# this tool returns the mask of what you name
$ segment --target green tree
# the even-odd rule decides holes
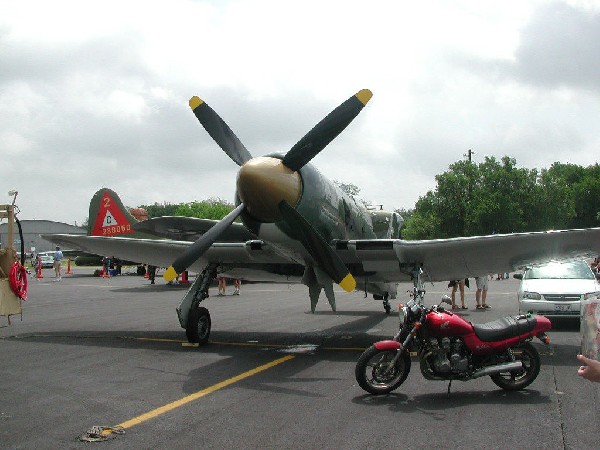
[[[161,203],[155,203],[151,205],[142,205],[138,207],[145,209],[148,213],[148,217],[150,218],[166,216],[171,216],[176,215],[176,211],[179,206],[178,204],[173,204],[165,202]]]
[[[436,190],[434,194],[436,201],[432,203],[435,215],[438,217],[437,223],[439,224],[438,237],[442,238],[455,237],[465,235],[465,231],[469,228],[472,221],[471,195],[478,178],[478,167],[473,163],[469,161],[459,161],[452,164],[447,172],[436,176],[437,186]]]
[[[206,200],[180,204],[176,210],[175,215],[208,219],[219,220],[221,219],[234,209],[234,205],[226,201],[219,198],[211,198]]]
[[[579,228],[596,227],[600,225],[598,218],[600,211],[600,165],[596,165],[587,167],[581,180],[573,186],[575,217],[569,224],[570,228]]]
[[[402,238],[408,240],[431,239],[438,238],[440,226],[439,217],[436,212],[436,207],[437,199],[433,191],[428,191],[424,197],[420,197],[411,215],[405,219],[401,233]]]
[[[478,178],[474,189],[470,197],[470,220],[465,230],[465,235],[478,235],[494,233],[505,233],[526,231],[528,226],[526,210],[531,207],[533,200],[531,196],[536,183],[537,172],[522,168],[516,168],[516,159],[505,156],[499,162],[493,157],[487,157],[478,167]]]
[[[411,216],[405,222],[402,236],[408,239],[425,239],[518,232],[596,226],[600,223],[600,167],[596,165],[585,168],[576,165],[556,163],[540,172],[536,169],[518,168],[515,159],[506,156],[498,160],[490,156],[478,165],[468,161],[459,161],[449,166],[449,170],[436,176],[437,188],[419,199]]]

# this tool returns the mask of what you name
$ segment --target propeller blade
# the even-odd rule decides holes
[[[319,266],[331,279],[342,287],[345,291],[350,292],[354,290],[356,286],[356,281],[340,258],[328,244],[309,223],[289,204],[284,200],[279,203],[279,207],[283,217],[286,222],[300,237],[303,245]]]
[[[246,206],[242,203],[220,221],[212,227],[186,250],[183,254],[179,256],[165,272],[163,276],[166,281],[171,281],[175,278],[203,255],[206,251],[219,237],[222,233],[226,231],[235,219],[241,214]]]
[[[297,171],[309,162],[349,125],[352,120],[356,117],[372,96],[372,92],[367,89],[363,89],[340,105],[322,120],[288,151],[283,160],[283,164],[292,170]]]
[[[202,100],[198,96],[193,96],[189,101],[190,106],[197,118],[209,134],[229,157],[240,166],[252,158],[250,153],[220,116]]]

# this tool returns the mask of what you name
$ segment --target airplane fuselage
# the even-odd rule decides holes
[[[336,240],[369,239],[385,238],[390,239],[399,238],[402,219],[396,212],[376,211],[368,210],[318,171],[313,165],[307,164],[298,171],[300,178],[301,192],[294,209],[307,219],[326,242],[332,243]],[[294,230],[283,220],[268,222],[257,220],[249,210],[240,215],[245,226],[260,239],[279,248],[282,253],[302,264],[310,266],[315,264]],[[379,295],[389,294],[391,298],[395,298],[395,286],[388,283],[366,283],[359,283],[358,288]],[[272,154],[267,157],[281,159],[282,155]],[[239,195],[236,195],[236,204],[240,203]]]

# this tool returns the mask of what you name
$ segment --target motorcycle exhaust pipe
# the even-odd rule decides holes
[[[519,370],[523,370],[523,366],[521,361],[515,361],[483,368],[475,372],[472,376],[472,378],[478,378],[483,376],[487,376],[503,372],[514,371]]]

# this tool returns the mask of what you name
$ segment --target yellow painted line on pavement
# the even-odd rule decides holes
[[[185,343],[189,341],[185,340],[174,339],[164,338],[152,338],[136,337],[135,340],[145,341],[156,342],[166,342]]]
[[[247,378],[290,360],[296,356],[291,355],[287,355],[236,376],[228,379],[192,394],[143,414],[119,424],[115,428],[120,427],[124,429],[130,428],[168,412],[233,384]],[[107,435],[112,432],[106,429],[103,434]]]

